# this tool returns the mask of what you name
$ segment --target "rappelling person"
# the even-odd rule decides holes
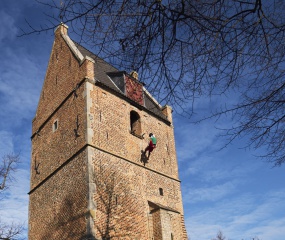
[[[148,155],[147,158],[149,158],[151,153],[154,149],[156,147],[157,139],[156,139],[154,134],[153,133],[149,133],[150,140],[149,144],[146,148],[144,152],[145,156],[147,151],[148,151]]]

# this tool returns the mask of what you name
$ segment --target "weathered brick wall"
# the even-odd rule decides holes
[[[157,210],[152,213],[153,225],[153,239],[156,240],[162,240],[163,235],[162,234],[162,225],[160,213],[160,210]]]
[[[86,111],[85,77],[92,77],[93,64],[90,60],[85,61],[80,65],[74,54],[70,50],[63,38],[61,34],[66,34],[64,26],[60,26],[57,30],[55,39],[45,80],[36,115],[33,121],[32,150],[31,163],[31,187],[29,213],[29,239],[35,240],[44,239],[80,239],[87,234],[86,221],[88,188],[87,179],[87,155],[85,154],[86,134]],[[54,132],[53,124],[57,121],[57,128]],[[73,158],[73,155],[77,153],[80,154]],[[81,83],[80,87],[77,83]]]
[[[94,181],[96,185],[96,190],[93,197],[96,207],[96,215],[94,219],[94,226],[97,238],[112,237],[112,239],[148,239],[147,214],[145,207],[145,203],[135,190],[136,184],[130,173],[132,164],[126,162],[108,154],[96,149],[93,150],[92,160],[94,168]]]
[[[29,215],[29,240],[59,240],[82,239],[86,234],[87,193],[86,176],[86,152],[84,151],[75,158],[73,159],[58,172],[52,176],[42,185],[30,194]]]
[[[179,213],[174,212],[163,209],[153,209],[150,211],[149,218],[149,222],[151,227],[152,225],[152,232],[150,236],[150,239],[159,240],[176,240],[187,239],[187,236],[183,234],[181,222],[180,220],[181,216]]]
[[[149,170],[145,170],[145,177],[144,175],[145,181],[145,186],[144,193],[146,197],[146,199],[169,207],[174,209],[182,213],[183,211],[181,203],[182,203],[181,198],[180,186],[180,182],[176,181],[172,179],[156,173]],[[160,195],[159,188],[163,188],[163,196]]]
[[[184,224],[184,220],[182,223],[181,218],[182,216],[180,214],[172,212],[168,212],[168,215],[169,213],[172,229],[172,235],[174,240],[187,239],[187,235],[186,230]],[[182,227],[182,232],[181,230]]]
[[[84,85],[80,85],[82,86],[76,91],[77,97],[75,95],[71,95],[63,105],[54,114],[46,123],[42,128],[40,132],[33,137],[32,142],[31,176],[31,189],[32,189],[60,166],[86,144],[85,137],[85,131],[86,119],[85,110]],[[54,131],[53,128],[54,121],[57,121],[58,129]],[[38,165],[38,171],[34,170]],[[77,136],[74,130],[77,130]]]
[[[98,237],[102,237],[101,233],[107,233],[115,239],[151,239],[150,233],[153,226],[149,225],[148,215],[150,211],[148,201],[152,201],[162,205],[175,208],[178,211],[182,212],[180,189],[179,182],[147,169],[140,165],[136,165],[130,162],[94,148],[92,155],[95,175],[96,191],[94,194],[94,201],[96,206],[95,223],[95,229]],[[180,219],[175,218],[178,222],[173,234],[181,237],[182,228]],[[164,188],[164,195],[160,196],[159,188]],[[154,224],[160,224],[153,220]]]
[[[152,239],[153,237],[154,232],[153,229],[154,231],[153,226],[153,217],[151,213],[150,212],[149,210],[148,215],[148,221],[149,235],[150,236],[149,239]]]
[[[162,240],[166,240],[173,239],[177,240],[184,239],[183,236],[183,231],[181,231],[182,228],[180,220],[180,214],[169,211],[162,209],[160,211],[160,216],[162,228]]]
[[[140,163],[142,151],[147,147],[149,141],[148,134],[151,132],[155,134],[157,138],[157,148],[152,153],[149,162],[146,166],[155,170],[176,178],[178,178],[178,172],[174,139],[173,128],[150,114],[133,106],[124,100],[101,88],[93,86],[90,94],[92,101],[90,108],[91,119],[90,122],[93,132],[92,144],[109,152],[114,153],[136,163]],[[142,133],[145,133],[144,139],[138,138],[130,133],[130,112],[133,110],[140,114]]]
[[[133,233],[140,233],[139,239],[151,239],[148,220],[148,201],[152,201],[174,209],[178,211],[183,215],[183,209],[181,196],[180,183],[178,180],[178,173],[173,130],[173,128],[149,113],[139,109],[110,92],[97,86],[89,84],[88,91],[90,95],[89,104],[87,110],[89,118],[87,126],[91,129],[90,144],[101,153],[93,157],[98,160],[94,164],[106,165],[111,169],[115,169],[116,173],[128,187],[129,197],[125,196],[129,203],[120,207],[120,214],[114,210],[111,212],[116,215],[116,219],[120,219],[117,224],[113,224],[117,230],[113,232],[118,238],[117,234],[131,234],[127,231],[123,231],[122,228],[134,227]],[[144,140],[130,133],[130,111],[136,111],[140,116],[141,129],[145,136]],[[158,140],[157,147],[152,153],[148,162],[145,166],[142,162],[142,152],[149,143],[148,134],[149,132],[153,132],[156,136]],[[97,213],[95,222],[95,226],[105,229],[109,227],[101,223],[115,220],[112,217],[108,218],[97,204],[99,199],[98,195],[95,199],[97,209]],[[175,226],[173,232],[174,239],[186,239],[182,234],[184,226],[181,221],[181,215],[177,214]],[[133,220],[130,226],[122,225],[126,212],[125,207],[129,212],[128,216],[131,216]],[[159,188],[163,189],[164,195],[160,195]],[[143,226],[147,229],[138,230]],[[112,230],[107,232],[111,234]],[[131,201],[134,205],[130,205]]]
[[[69,47],[66,42],[60,34],[65,34],[66,30],[64,25],[60,25],[55,33],[55,39],[52,50],[46,74],[44,83],[41,94],[40,99],[33,124],[33,133],[37,131],[41,125],[51,114],[67,96],[70,93],[75,89],[77,84],[86,77],[93,78],[94,69],[94,65],[91,61],[87,60],[80,65],[79,61],[71,51]]]

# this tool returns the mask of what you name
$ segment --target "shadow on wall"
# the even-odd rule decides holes
[[[145,239],[141,234],[146,234],[146,229],[142,230],[140,229],[142,225],[137,218],[137,216],[144,216],[144,204],[139,197],[133,187],[137,185],[134,178],[138,176],[131,177],[125,172],[129,171],[126,165],[117,163],[112,165],[110,159],[104,159],[102,165],[100,160],[94,163],[94,173],[93,178],[96,188],[93,198],[96,206],[95,213],[94,217],[93,215],[95,236],[87,235],[87,218],[91,215],[87,210],[87,201],[86,194],[78,187],[65,184],[59,187],[66,189],[64,197],[62,201],[59,196],[46,195],[50,202],[52,198],[56,198],[50,208],[45,210],[53,213],[52,217],[41,224],[47,231],[38,239],[43,240],[51,239],[56,240],[66,240],[75,239],[84,240],[107,239],[117,238],[124,239]]]
[[[86,207],[84,210],[82,207],[82,201],[86,200],[80,198],[82,197],[77,198],[77,196],[81,196],[80,189],[74,189],[74,192],[70,192],[64,199],[64,200],[59,203],[55,203],[53,211],[54,211],[54,218],[46,225],[47,233],[40,240],[54,239],[58,239],[62,240],[66,239],[78,239],[82,240],[93,239],[86,235]]]
[[[148,163],[148,159],[149,160],[146,155],[144,151],[142,149],[141,152],[141,157],[140,161],[144,164],[145,167],[146,163]]]
[[[105,165],[100,163],[99,164],[100,159],[95,165],[94,172],[94,180],[96,187],[96,192],[94,196],[94,199],[96,203],[96,208],[95,227],[96,237],[100,239],[111,239],[115,238],[126,239],[141,239],[141,235],[139,233],[140,224],[137,220],[136,216],[140,216],[143,208],[137,196],[133,192],[130,186],[135,183],[130,180],[125,171],[127,171],[126,166],[118,166],[110,164],[110,161],[105,161]]]

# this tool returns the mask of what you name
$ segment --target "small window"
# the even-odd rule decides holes
[[[159,193],[162,197],[163,195],[163,189],[161,188],[159,188]]]
[[[55,132],[58,128],[58,120],[55,120],[53,124],[53,132]]]
[[[141,136],[141,122],[140,117],[138,113],[134,111],[131,111],[130,114],[130,123],[131,133],[137,136]]]

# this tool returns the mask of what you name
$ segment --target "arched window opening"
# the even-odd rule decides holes
[[[130,124],[131,130],[130,132],[135,135],[140,136],[141,136],[141,122],[140,117],[138,113],[134,111],[131,111],[130,114]]]

